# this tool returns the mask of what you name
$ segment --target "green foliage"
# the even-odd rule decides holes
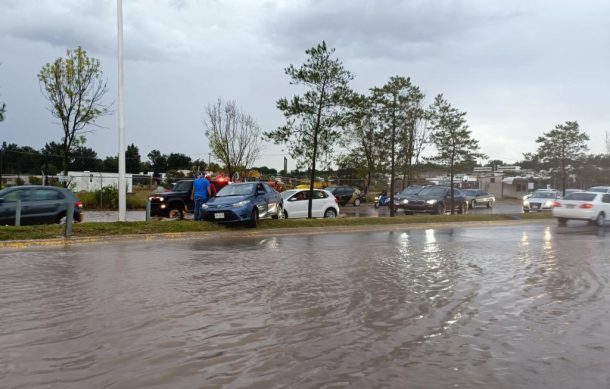
[[[86,51],[80,47],[73,50],[68,50],[65,58],[58,58],[52,63],[48,63],[42,67],[38,75],[42,93],[50,103],[49,110],[54,117],[60,119],[64,133],[62,140],[62,169],[66,175],[73,143],[79,134],[85,131],[86,126],[94,123],[101,116],[109,113],[109,107],[100,102],[107,91],[106,83],[102,78],[102,72],[99,60],[89,57]]]
[[[566,121],[565,124],[559,124],[553,129],[537,138],[536,143],[539,144],[537,152],[538,158],[543,162],[547,162],[555,168],[559,169],[562,185],[562,189],[564,196],[567,183],[568,163],[581,160],[585,157],[585,153],[588,149],[586,143],[589,139],[588,135],[580,130],[578,123],[575,121]]]
[[[0,107],[0,122],[4,121],[6,112],[6,105],[4,102]]]
[[[140,172],[141,166],[141,159],[138,147],[133,143],[127,147],[125,153],[125,158],[126,172],[129,173],[136,174]],[[118,172],[118,165],[117,170]]]
[[[335,49],[328,49],[325,42],[306,51],[308,57],[306,61],[299,69],[291,65],[284,72],[291,77],[291,84],[303,86],[306,90],[302,95],[296,95],[290,100],[283,98],[277,101],[277,108],[284,113],[286,124],[273,131],[264,133],[266,138],[277,144],[285,144],[290,154],[297,162],[298,167],[308,166],[310,170],[310,187],[313,188],[317,161],[330,162],[335,144],[341,135],[340,128],[345,124],[347,116],[344,108],[352,95],[348,85],[353,78],[352,74],[346,70],[338,59],[332,59]],[[309,199],[308,214],[311,218],[311,199]]]
[[[28,179],[29,183],[32,185],[41,185],[42,183],[42,178],[40,177],[34,176],[30,176]]]

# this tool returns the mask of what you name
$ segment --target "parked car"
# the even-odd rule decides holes
[[[489,208],[493,207],[495,200],[495,196],[483,190],[479,189],[463,189],[462,191],[465,196],[470,208],[475,208],[478,204],[483,205]]]
[[[541,190],[533,192],[531,196],[523,201],[523,211],[527,213],[531,211],[536,212],[547,211],[551,211],[553,207],[553,203],[557,200],[561,198],[560,192],[556,190]]]
[[[360,190],[356,188],[349,186],[330,186],[324,189],[328,190],[337,199],[340,206],[344,206],[348,204],[351,204],[355,206],[360,206],[364,200],[364,196]]]
[[[151,209],[151,216],[165,217],[175,219],[183,219],[185,213],[194,213],[194,203],[191,198],[191,194],[193,187],[193,179],[188,180],[180,180],[174,183],[172,190],[168,192],[158,193],[152,194],[149,198]]]
[[[6,188],[0,191],[0,225],[14,225],[15,223],[17,200],[21,200],[21,214],[20,225],[60,223],[65,223],[69,204],[74,204],[73,220],[79,222],[83,220],[83,203],[68,189],[50,186],[31,185]]]
[[[394,209],[406,209],[409,200],[415,196],[423,190],[425,186],[414,185],[406,188],[401,191],[394,196],[394,200],[393,205]]]
[[[569,193],[564,199],[554,201],[552,211],[552,215],[557,218],[558,224],[562,226],[567,224],[567,220],[584,220],[602,227],[610,217],[610,193],[590,192]]]
[[[284,217],[289,218],[304,218],[308,217],[309,189],[291,189],[281,193],[283,199],[284,213]],[[339,208],[337,200],[332,193],[325,190],[318,189],[314,189],[312,203],[312,217],[321,218],[333,218],[339,216]]]
[[[430,186],[423,189],[416,195],[410,198],[405,208],[407,214],[414,213],[421,213],[442,214],[451,209],[451,188],[444,186]],[[467,214],[468,206],[465,196],[459,189],[453,188],[453,193],[454,199],[453,208],[459,213]]]
[[[606,193],[610,193],[610,186],[595,186],[590,188],[586,191],[591,192]]]
[[[221,223],[246,223],[252,227],[257,227],[259,219],[274,218],[283,218],[284,216],[282,196],[276,191],[266,182],[246,182],[227,185],[217,192],[216,196],[211,198],[202,207],[202,219],[208,221],[215,221]]]
[[[151,216],[164,217],[174,219],[183,219],[186,213],[194,213],[194,202],[191,198],[191,194],[193,189],[193,179],[178,180],[172,185],[172,190],[160,193],[155,193],[148,197],[151,204]],[[209,180],[214,187],[216,192],[228,184],[229,182],[226,177],[220,177]]]

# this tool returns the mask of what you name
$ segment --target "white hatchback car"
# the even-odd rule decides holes
[[[309,189],[291,189],[281,193],[283,199],[284,211],[285,218],[308,218]],[[319,217],[332,218],[339,216],[339,207],[336,199],[329,191],[318,189],[314,189],[313,193],[312,208],[312,217],[321,218]]]
[[[606,193],[592,192],[578,192],[569,194],[563,200],[556,200],[553,204],[552,214],[557,220],[559,225],[566,225],[568,220],[584,220],[602,227],[610,218],[610,194]]]

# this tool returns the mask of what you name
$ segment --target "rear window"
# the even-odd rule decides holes
[[[588,193],[572,193],[567,195],[566,195],[565,199],[567,200],[586,201],[592,201],[597,195],[598,194]]]

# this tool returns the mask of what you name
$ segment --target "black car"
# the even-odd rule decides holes
[[[360,206],[364,200],[364,196],[359,189],[349,186],[329,186],[324,189],[328,191],[337,199],[339,206],[344,206],[348,204],[351,204],[355,206]]]
[[[425,188],[425,186],[414,185],[406,188],[401,191],[394,196],[394,201],[393,205],[394,209],[406,209],[409,201],[411,199],[415,196]]]
[[[194,203],[191,198],[191,194],[193,189],[193,179],[177,181],[174,185],[172,191],[152,194],[149,198],[151,209],[151,216],[165,217],[175,219],[184,219],[184,212],[193,213],[194,209]]]
[[[451,209],[451,188],[444,186],[430,186],[423,189],[416,195],[410,198],[405,208],[407,214],[419,213],[442,214]],[[453,188],[454,202],[454,210],[460,213],[467,213],[468,205],[466,198],[462,192],[459,189]]]
[[[14,225],[16,217],[17,200],[21,200],[21,212],[20,225],[63,223],[66,221],[66,216],[69,204],[74,204],[74,209],[73,220],[77,222],[82,221],[83,215],[82,209],[83,207],[82,202],[68,189],[50,186],[32,185],[26,185],[7,188],[0,191],[0,225]]]

